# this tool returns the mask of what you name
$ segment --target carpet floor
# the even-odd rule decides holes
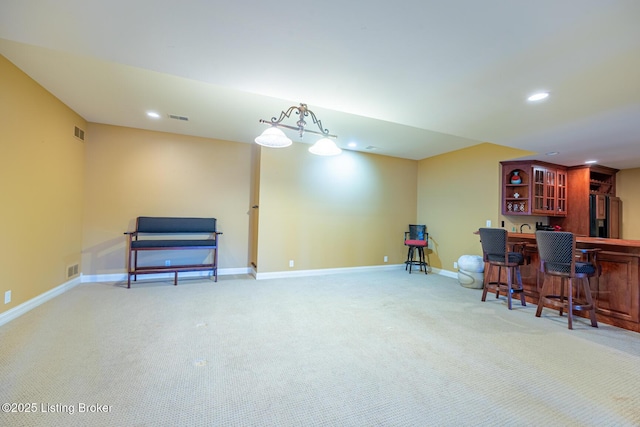
[[[121,283],[82,284],[0,327],[0,414],[1,426],[601,426],[640,426],[640,334],[603,324],[593,329],[585,318],[576,318],[572,332],[557,311],[545,309],[541,318],[535,318],[535,304],[522,307],[516,302],[510,312],[503,298],[480,302],[481,291],[461,287],[454,279],[434,274],[411,273],[395,270],[255,281],[249,276],[221,276],[216,284],[209,280],[181,280],[176,288],[171,281],[137,282],[129,289]]]

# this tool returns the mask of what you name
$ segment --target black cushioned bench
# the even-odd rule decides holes
[[[128,274],[127,287],[130,288],[132,275],[136,281],[139,274],[174,272],[174,285],[177,285],[178,277],[178,272],[211,270],[214,279],[217,283],[217,268],[219,235],[224,234],[216,230],[216,218],[156,217],[138,217],[136,221],[136,229],[132,232],[124,232],[128,237]],[[208,263],[185,265],[163,266],[138,266],[138,252],[143,251],[174,250],[195,250],[202,249],[211,251],[212,262]],[[187,238],[186,235],[207,235],[207,238]],[[181,238],[175,238],[175,235],[182,235]]]

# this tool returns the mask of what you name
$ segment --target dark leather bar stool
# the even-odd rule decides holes
[[[598,251],[593,251],[589,253],[592,262],[577,261],[575,235],[569,232],[547,231],[536,231],[536,238],[540,260],[540,268],[544,275],[544,281],[535,317],[540,317],[543,309],[546,305],[559,309],[560,317],[566,309],[568,321],[568,328],[573,330],[573,311],[588,311],[592,327],[598,327],[595,310],[595,306],[590,289],[589,278],[597,276],[599,272],[596,256]],[[560,277],[560,292],[555,295],[552,277]],[[574,287],[575,279],[579,281],[580,286]]]
[[[418,266],[420,271],[424,270],[425,274],[428,274],[427,267],[428,265],[425,257],[424,248],[428,246],[428,235],[426,225],[417,225],[409,224],[409,232],[405,232],[404,244],[408,247],[408,252],[407,259],[405,262],[405,270],[408,270],[411,275],[412,266]],[[416,252],[418,256],[417,261],[415,258]]]
[[[486,301],[487,292],[491,290],[496,292],[496,298],[499,298],[500,292],[505,292],[509,310],[512,310],[512,293],[519,293],[522,306],[526,306],[524,291],[521,278],[520,267],[524,262],[524,257],[522,251],[509,251],[507,239],[507,231],[499,228],[480,228],[479,231],[485,265],[485,276],[482,297],[481,301]],[[494,268],[498,268],[497,281],[489,281]],[[506,270],[506,281],[502,282],[501,275],[503,270]],[[525,244],[518,244],[519,249],[523,249]]]

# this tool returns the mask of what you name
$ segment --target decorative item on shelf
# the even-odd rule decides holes
[[[520,204],[520,211],[524,212],[525,210],[525,204],[526,203],[522,202]]]
[[[518,194],[517,192],[513,194],[514,198],[519,198],[520,197],[519,192]]]
[[[510,211],[511,212],[513,208],[513,205],[510,201],[509,203],[508,201],[507,206],[508,211]]]
[[[279,128],[285,128],[295,130],[299,132],[300,138],[306,132],[324,136],[308,149],[313,154],[326,156],[330,156],[339,154],[343,151],[329,138],[337,138],[337,136],[329,133],[328,129],[324,129],[321,122],[312,111],[308,109],[306,104],[301,103],[300,106],[291,106],[285,111],[281,111],[279,118],[273,117],[270,121],[259,119],[260,123],[270,124],[271,126],[255,139],[255,142],[263,146],[274,148],[282,148],[292,145],[292,140],[285,135]],[[287,125],[281,122],[295,111],[300,117],[295,126]],[[317,125],[320,131],[305,129],[307,122],[303,119],[310,116],[314,124]]]
[[[516,170],[517,171],[513,171],[513,172],[510,179],[510,183],[513,184],[521,184],[522,182],[522,180],[519,174],[520,171]]]

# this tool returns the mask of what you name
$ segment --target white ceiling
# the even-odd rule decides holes
[[[348,142],[357,142],[359,151],[374,145],[376,153],[417,160],[483,142],[489,142],[532,151],[535,158],[571,166],[593,158],[603,165],[622,169],[640,167],[640,0],[418,0],[380,1],[326,0],[319,2],[245,0],[223,1],[190,0],[181,2],[156,0],[2,0],[0,7],[0,52],[88,121],[250,143],[265,128],[258,120],[271,118],[292,105],[306,103],[345,149]],[[552,96],[536,104],[525,101],[528,94],[546,89]],[[145,115],[148,110],[160,111],[162,118],[154,121]],[[189,117],[189,122],[168,119],[167,113]],[[313,135],[307,134],[302,142],[313,143]],[[561,153],[553,157],[543,155],[551,150]]]

